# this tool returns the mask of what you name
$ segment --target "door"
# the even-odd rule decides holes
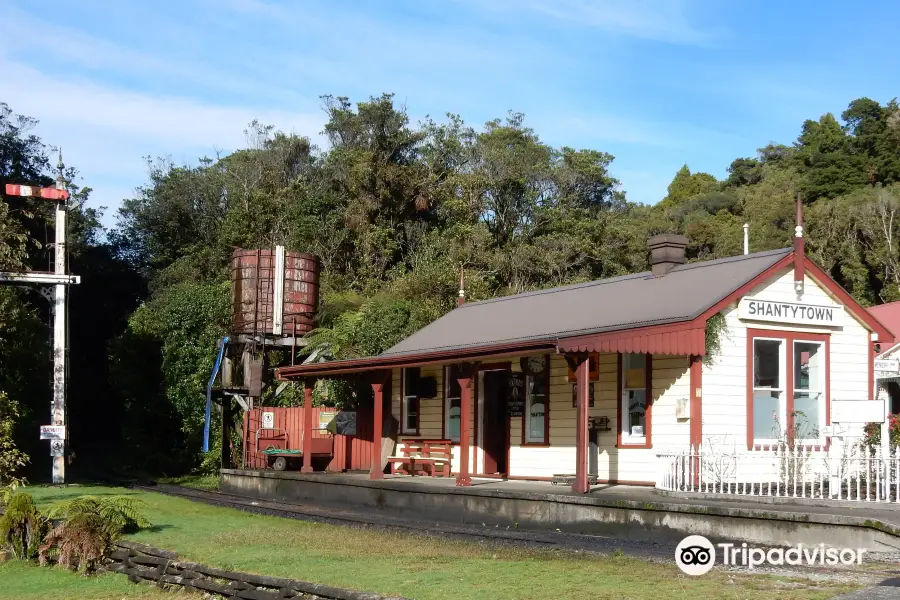
[[[505,474],[507,470],[507,445],[508,426],[506,398],[506,391],[508,384],[508,371],[485,371],[484,376],[484,412],[482,441],[484,454],[484,474]]]

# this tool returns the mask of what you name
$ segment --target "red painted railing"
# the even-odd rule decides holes
[[[313,437],[334,437],[334,449],[332,458],[325,468],[328,471],[367,470],[371,468],[373,451],[373,410],[369,408],[347,411],[326,407],[313,407]],[[266,455],[262,452],[268,447],[298,450],[302,449],[303,407],[262,407],[246,412],[244,416],[244,468],[262,469],[267,467]],[[356,434],[334,433],[320,429],[320,413],[334,413],[338,431],[345,431],[344,425],[355,412]],[[263,412],[273,412],[274,422],[272,428],[263,428]]]

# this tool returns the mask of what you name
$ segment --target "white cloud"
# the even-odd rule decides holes
[[[708,45],[724,34],[719,30],[709,30],[698,27],[691,22],[687,5],[684,0],[495,0],[486,2],[482,0],[457,0],[482,10],[507,15],[521,15],[527,12],[576,26],[597,29],[609,33],[649,40],[688,45]]]
[[[147,179],[145,156],[171,156],[176,163],[193,162],[201,156],[213,156],[218,150],[227,152],[246,146],[243,130],[253,118],[282,130],[308,136],[318,142],[325,118],[322,112],[294,112],[244,106],[223,106],[187,97],[154,96],[101,85],[80,79],[63,79],[45,74],[28,66],[6,60],[0,55],[0,69],[5,81],[28,82],[28,85],[4,86],[0,98],[17,112],[37,118],[40,122],[37,132],[46,143],[63,148],[66,162],[78,167],[84,178],[81,184],[94,188],[91,205],[111,207],[104,222],[109,223],[122,198]]]

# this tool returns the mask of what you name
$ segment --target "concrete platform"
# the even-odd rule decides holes
[[[665,497],[648,487],[609,485],[594,486],[589,494],[574,494],[569,488],[536,482],[476,479],[471,487],[457,487],[453,478],[389,476],[380,481],[370,481],[367,475],[283,472],[244,470],[221,470],[221,490],[226,493],[263,500],[376,509],[387,515],[447,523],[472,523],[660,541],[675,541],[694,533],[718,541],[733,541],[782,546],[799,544],[865,548],[873,552],[900,552],[900,510],[889,505],[773,504],[741,500]]]

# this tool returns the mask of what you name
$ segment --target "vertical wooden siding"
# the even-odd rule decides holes
[[[256,451],[257,432],[261,427],[263,411],[274,413],[274,429],[259,431],[259,447],[261,451],[269,447],[299,450],[302,444],[303,418],[303,407],[262,407],[246,412],[244,416],[244,438],[245,442],[244,467],[256,469],[266,468],[266,455]],[[334,456],[325,468],[329,471],[367,470],[371,467],[373,446],[372,408],[356,409],[357,434],[353,436],[341,435],[334,435]],[[320,412],[340,412],[336,409],[327,407],[313,407],[313,428],[318,427]],[[328,431],[313,429],[313,437],[332,437]]]

